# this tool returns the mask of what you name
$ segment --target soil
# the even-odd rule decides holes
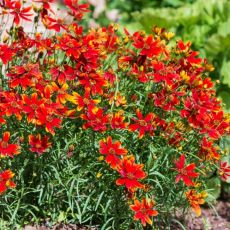
[[[192,213],[186,216],[185,220],[186,230],[230,230],[230,200],[226,201],[218,201],[215,206],[215,210],[213,209],[207,208],[203,208],[201,217],[197,217]],[[94,228],[90,229],[86,227],[74,225],[73,224],[65,225],[62,224],[55,226],[51,229],[44,226],[25,226],[23,230],[98,230],[100,229]],[[175,225],[171,226],[170,230],[182,230],[182,229],[179,225],[175,223]]]
[[[186,218],[187,222],[187,229],[190,230],[230,230],[230,201],[219,201],[215,206],[216,212],[212,209],[203,209],[202,212],[202,216],[198,218],[192,215]]]

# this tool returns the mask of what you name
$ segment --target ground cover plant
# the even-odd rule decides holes
[[[206,184],[209,178],[216,174],[226,181],[230,175],[230,167],[226,162],[221,160],[225,153],[220,144],[224,136],[229,134],[229,114],[224,114],[220,101],[216,96],[214,85],[209,76],[209,72],[214,70],[213,66],[198,56],[198,52],[191,49],[191,43],[179,40],[175,43],[170,43],[173,33],[155,26],[150,34],[140,31],[131,34],[127,29],[118,33],[118,25],[112,24],[107,27],[87,30],[80,25],[84,13],[89,12],[89,4],[81,4],[76,0],[65,0],[64,2],[69,11],[59,18],[53,9],[52,1],[34,0],[32,6],[30,1],[6,0],[1,2],[1,18],[2,22],[0,51],[1,69],[0,112],[1,135],[0,146],[1,163],[0,182],[0,205],[3,224],[18,228],[24,224],[45,222],[49,227],[58,222],[83,224],[101,229],[127,229],[158,228],[170,226],[174,215],[184,215],[190,208],[197,216],[201,215],[200,205],[212,200],[212,193]],[[25,33],[24,22],[30,23],[30,31]],[[45,30],[39,33],[39,26],[44,26]],[[12,21],[8,27],[10,17]]]

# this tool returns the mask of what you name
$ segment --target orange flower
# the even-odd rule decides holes
[[[12,156],[20,153],[20,150],[19,152],[20,147],[16,144],[12,144],[8,143],[10,138],[10,132],[5,132],[3,133],[3,137],[4,138],[0,139],[0,155],[3,156],[7,156],[14,157]]]
[[[133,192],[138,188],[143,188],[143,184],[141,184],[138,180],[142,179],[146,177],[146,173],[142,170],[144,166],[143,164],[135,164],[135,160],[134,156],[127,156],[122,159],[120,163],[117,167],[117,171],[118,171],[121,177],[122,178],[117,179],[116,182],[117,185],[125,185],[127,189],[131,192]]]
[[[88,74],[82,74],[79,78],[79,84],[80,84],[85,87],[83,88],[86,90],[88,87],[91,91],[91,94],[94,95],[98,95],[96,94],[102,95],[103,93],[103,88],[108,85],[108,83],[102,75],[95,73],[92,72]]]
[[[69,96],[70,96],[67,92],[67,91],[69,87],[67,83],[66,85],[66,83],[59,87],[55,82],[52,82],[50,88],[51,86],[52,91],[56,93],[56,102],[60,104],[65,104],[68,97]]]
[[[201,214],[201,210],[200,205],[205,203],[205,198],[207,197],[207,193],[204,191],[200,193],[197,193],[196,190],[190,190],[185,193],[186,197],[190,204],[193,210],[197,216],[200,216]]]
[[[151,199],[150,201],[145,198],[141,201],[143,202],[139,202],[138,200],[134,200],[134,205],[130,205],[131,210],[135,212],[134,219],[135,220],[140,220],[143,226],[146,226],[146,222],[147,223],[151,225],[152,225],[152,220],[149,218],[152,216],[157,216],[159,212],[153,209],[154,203],[153,199],[152,201]]]
[[[119,92],[115,95],[116,94],[112,93],[108,96],[109,98],[109,104],[112,105],[114,103],[117,107],[126,105],[127,102],[125,96],[122,96]]]
[[[85,93],[83,97],[76,92],[72,92],[73,96],[71,95],[68,96],[67,99],[68,100],[74,104],[77,105],[77,110],[80,111],[85,107],[95,108],[96,104],[97,104],[101,101],[98,99],[91,99],[90,93],[90,89],[88,87],[85,91]]]

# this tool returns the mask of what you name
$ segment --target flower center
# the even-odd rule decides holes
[[[84,104],[89,105],[90,103],[90,101],[86,98],[83,99]]]
[[[147,126],[147,122],[144,120],[140,120],[139,122],[140,126]]]
[[[120,124],[119,120],[118,122],[117,120],[115,123],[116,126],[119,126]]]
[[[17,108],[18,106],[17,102],[13,101],[11,104],[11,105],[13,108]]]
[[[35,145],[35,149],[36,147],[37,149],[41,147],[40,143],[36,143]]]
[[[35,110],[39,107],[35,104],[32,104],[31,107],[34,111]]]
[[[52,122],[53,120],[52,116],[48,115],[46,119],[48,122]]]
[[[127,173],[127,178],[132,180],[133,179],[136,177],[131,173]]]
[[[180,168],[179,173],[183,175],[187,175],[187,171],[185,169],[181,169]]]
[[[115,150],[111,148],[109,151],[109,153],[114,155],[115,154],[116,154]]]
[[[4,141],[2,141],[1,146],[3,148],[7,148],[8,147],[8,143]]]

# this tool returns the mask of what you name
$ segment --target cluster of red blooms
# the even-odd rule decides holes
[[[113,142],[111,135],[105,140],[101,140],[99,144],[100,144],[100,153],[106,156],[105,161],[109,164],[112,169],[116,170],[119,174],[120,178],[116,180],[116,185],[120,186],[124,185],[131,197],[135,197],[134,194],[137,189],[143,189],[146,187],[139,181],[143,179],[147,176],[143,170],[144,164],[135,164],[135,157],[132,155],[127,155],[128,151],[124,148],[122,148],[120,141]],[[142,223],[145,227],[146,223],[152,224],[150,217],[158,215],[157,211],[153,209],[154,201],[143,198],[141,202],[134,198],[134,204],[130,205],[131,210],[135,211],[134,219],[136,220],[140,219]]]
[[[187,133],[192,132],[198,135],[199,145],[195,154],[200,159],[199,163],[211,162],[218,163],[221,158],[221,153],[215,143],[220,137],[230,133],[229,116],[224,114],[220,102],[215,95],[214,85],[207,75],[213,68],[207,61],[198,57],[198,53],[191,50],[191,44],[178,41],[175,47],[171,48],[167,45],[173,34],[157,27],[153,28],[153,34],[147,35],[143,32],[137,32],[132,35],[126,30],[123,38],[117,35],[117,25],[111,25],[107,28],[90,29],[86,34],[78,23],[89,7],[87,4],[79,4],[77,0],[63,0],[68,9],[69,21],[57,18],[51,5],[55,1],[39,0],[33,0],[34,5],[24,7],[21,0],[6,0],[1,2],[1,14],[3,18],[9,15],[13,15],[13,24],[0,45],[0,61],[2,66],[0,100],[0,123],[3,134],[0,143],[0,155],[12,157],[21,151],[30,151],[39,154],[44,154],[52,145],[52,139],[67,121],[77,119],[84,129],[91,129],[100,134],[109,133],[106,138],[100,141],[100,153],[104,155],[109,166],[118,173],[119,177],[116,181],[117,186],[124,186],[135,202],[129,207],[135,212],[134,219],[141,220],[143,225],[152,223],[151,217],[159,213],[153,209],[154,200],[144,197],[141,202],[135,198],[137,190],[144,190],[145,186],[141,181],[147,177],[143,164],[138,164],[135,154],[128,154],[128,150],[122,147],[120,140],[114,141],[112,136],[121,131],[135,139],[153,138],[158,135],[170,146],[180,149],[180,142],[186,142]],[[188,189],[185,193],[188,202],[198,215],[200,214],[200,204],[204,203],[205,192],[199,193],[196,189],[200,174],[196,170],[197,165],[193,163],[186,164],[185,160],[191,159],[190,155],[182,151],[180,155],[175,156],[175,183],[183,182]],[[14,136],[15,144],[10,143],[9,123],[25,123],[36,132],[27,136]],[[54,36],[47,37],[41,33],[30,34],[25,32],[21,24],[22,20],[32,21],[36,24],[41,23],[48,30],[56,32]],[[0,193],[15,185],[11,180],[13,174],[8,170],[0,174]],[[230,176],[229,166],[225,162],[220,164],[219,173],[224,181]],[[23,148],[18,145],[23,142]]]

